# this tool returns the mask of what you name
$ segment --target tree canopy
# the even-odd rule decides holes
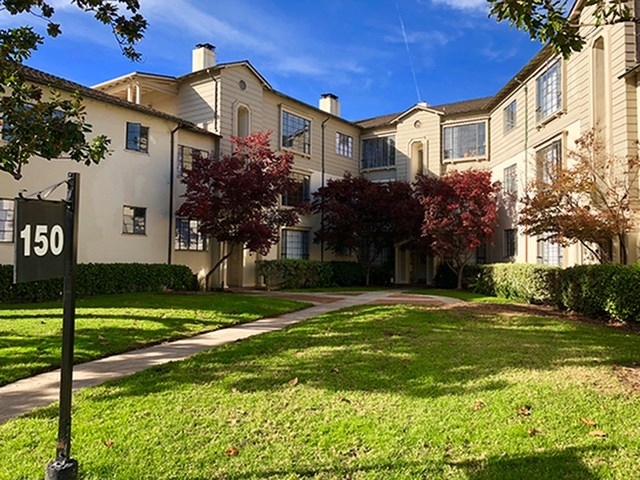
[[[91,131],[91,126],[86,121],[86,113],[80,96],[76,93],[64,98],[53,86],[44,87],[27,82],[22,65],[46,39],[32,26],[21,26],[16,28],[0,29],[0,113],[2,117],[2,137],[4,141],[0,148],[0,169],[19,179],[22,175],[22,168],[34,156],[50,160],[54,158],[66,158],[88,164],[97,163],[108,154],[109,139],[99,134],[90,140],[86,137]],[[140,55],[134,47],[143,36],[148,23],[139,13],[139,0],[71,0],[72,5],[91,15],[99,22],[111,28],[115,38],[124,55],[133,60],[140,60]],[[38,0],[2,0],[0,11],[13,15],[28,14],[46,23],[46,35],[56,38],[62,31],[60,24],[54,21],[55,9],[50,3]]]
[[[323,215],[322,225],[316,239],[325,242],[334,253],[347,252],[354,255],[363,268],[368,285],[374,264],[386,249],[418,237],[421,218],[419,202],[413,195],[410,183],[396,181],[385,183],[377,183],[363,177],[346,173],[343,178],[329,180],[326,186],[315,192],[312,207],[314,212]]]
[[[519,223],[524,229],[525,234],[536,235],[563,245],[579,243],[589,250],[599,262],[605,262],[613,260],[609,256],[610,244],[614,239],[618,240],[620,248],[620,263],[626,263],[627,257],[625,236],[632,228],[631,190],[636,183],[640,164],[638,157],[621,158],[608,154],[595,131],[591,130],[577,140],[575,149],[568,152],[563,162],[526,186],[525,195],[520,199],[521,205]]]
[[[182,180],[186,187],[185,200],[178,210],[176,215],[200,221],[200,232],[230,246],[227,252],[214,267],[210,273],[216,270],[232,253],[234,248],[238,247],[262,254],[267,254],[271,247],[278,242],[280,227],[297,225],[300,212],[304,210],[304,205],[298,208],[280,207],[280,197],[294,189],[295,181],[292,177],[293,156],[289,152],[277,153],[270,148],[268,132],[258,132],[243,138],[232,138],[232,153],[221,157],[195,155],[191,169]]]
[[[491,241],[498,219],[496,196],[500,188],[499,183],[491,181],[491,171],[467,170],[449,172],[441,177],[429,176],[419,176],[415,184],[423,209],[422,235],[433,252],[443,258],[458,276],[458,288],[462,288],[463,269],[472,257],[476,248]]]
[[[576,2],[564,0],[555,1],[545,0],[488,0],[490,7],[490,16],[495,17],[497,21],[506,21],[517,28],[529,33],[531,39],[537,40],[544,44],[549,44],[555,53],[561,54],[566,58],[582,49],[586,41],[580,32],[580,27],[588,25],[593,26],[611,24],[628,21],[636,21],[632,9],[633,3],[629,0],[604,1],[600,0],[577,0]],[[593,20],[585,24],[580,22],[580,15],[571,15],[573,4],[577,12],[588,8]]]

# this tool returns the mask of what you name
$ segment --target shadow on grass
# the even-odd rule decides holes
[[[441,310],[404,306],[366,306],[331,314],[284,331],[258,337],[204,353],[183,362],[158,367],[119,383],[117,391],[105,392],[106,396],[142,396],[175,388],[183,384],[205,384],[222,382],[222,387],[242,392],[279,390],[294,378],[307,385],[334,391],[400,392],[415,397],[436,397],[498,390],[508,386],[507,380],[494,378],[500,373],[517,369],[546,371],[565,367],[624,364],[634,361],[640,340],[637,336],[626,336],[616,331],[549,318],[473,313],[464,307]]]
[[[469,480],[520,480],[524,479],[567,480],[594,480],[600,478],[585,465],[582,459],[586,456],[607,450],[611,451],[613,448],[595,447],[586,448],[570,448],[562,450],[555,450],[520,456],[503,456],[452,464],[464,469]]]

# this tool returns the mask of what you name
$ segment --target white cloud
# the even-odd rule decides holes
[[[488,4],[486,0],[432,0],[434,4],[439,5],[444,5],[452,8],[457,10],[470,11],[484,11],[488,10]]]

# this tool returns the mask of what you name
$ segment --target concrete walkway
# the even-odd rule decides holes
[[[405,303],[433,305],[435,306],[461,302],[458,300],[446,297],[403,294],[397,291],[375,291],[355,295],[323,294],[267,293],[272,296],[285,296],[315,303],[312,307],[273,318],[267,318],[248,323],[222,329],[184,339],[157,345],[73,366],[73,390],[94,386],[107,381],[125,377],[153,366],[184,359],[201,351],[264,333],[282,329],[288,326],[329,312],[356,305],[390,303]],[[10,418],[24,414],[36,408],[48,405],[58,400],[59,392],[60,369],[17,381],[0,388],[0,423],[6,422]]]

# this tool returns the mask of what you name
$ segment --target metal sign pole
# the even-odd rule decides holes
[[[68,174],[68,183],[65,222],[65,234],[67,245],[64,266],[64,301],[62,352],[60,394],[60,405],[56,459],[47,465],[45,480],[78,480],[78,462],[70,457],[71,437],[71,410],[75,312],[76,281],[78,205],[79,201],[79,173],[72,172]]]

